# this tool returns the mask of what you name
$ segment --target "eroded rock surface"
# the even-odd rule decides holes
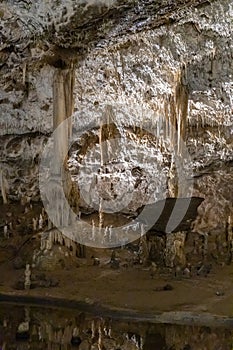
[[[103,187],[100,183],[99,193],[111,199],[132,187],[134,194],[133,200],[124,212],[134,211],[148,200],[144,190],[152,178],[156,179],[153,189],[158,188],[154,200],[169,195],[177,196],[177,179],[172,167],[172,146],[177,143],[179,151],[183,152],[180,141],[183,137],[189,157],[182,173],[181,180],[188,194],[194,186],[193,195],[204,198],[194,229],[200,240],[206,233],[219,255],[222,247],[228,252],[231,246],[232,204],[232,69],[232,5],[230,0],[208,2],[208,1],[185,1],[143,2],[119,1],[84,2],[78,5],[75,1],[61,1],[55,6],[52,1],[44,2],[3,1],[0,6],[1,43],[0,52],[0,127],[1,194],[10,200],[39,201],[38,166],[42,149],[53,128],[53,81],[55,70],[76,68],[74,129],[85,131],[97,117],[108,114],[105,106],[111,106],[113,120],[120,133],[123,152],[119,154],[123,163],[115,168],[108,162],[110,176]],[[99,167],[94,167],[100,153],[98,147],[99,133],[98,128],[86,137],[84,150],[77,155],[77,148],[69,158],[74,180],[78,177],[80,189],[85,188],[88,179],[97,174]],[[76,141],[79,146],[83,147],[83,140],[80,136]],[[158,132],[154,137],[148,136],[148,130]],[[140,158],[135,150],[141,147]],[[82,163],[85,157],[89,158],[88,163]],[[226,239],[226,225],[230,233]],[[82,176],[80,169],[85,164]],[[168,139],[171,147],[166,147]]]

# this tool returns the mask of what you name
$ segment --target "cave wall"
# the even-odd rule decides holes
[[[98,27],[98,36],[100,32],[105,39],[98,39],[96,46],[80,54],[80,46],[86,47],[84,41],[93,37],[93,31],[86,35],[85,40],[78,36],[72,44],[66,40],[69,26],[74,26],[69,16],[65,16],[67,23],[51,27],[51,22],[41,25],[39,16],[37,26],[45,33],[49,28],[58,32],[57,36],[48,35],[47,39],[35,40],[30,39],[28,45],[23,46],[18,36],[20,33],[25,40],[32,37],[34,33],[30,23],[26,32],[24,20],[30,14],[35,27],[32,7],[20,9],[15,2],[11,9],[4,1],[1,10],[1,22],[5,27],[3,44],[1,48],[0,115],[1,134],[0,149],[1,170],[7,179],[10,198],[19,200],[23,193],[37,201],[39,197],[37,176],[38,166],[34,160],[39,158],[44,142],[52,130],[52,84],[55,70],[61,55],[64,63],[69,55],[76,59],[75,114],[74,128],[89,126],[98,109],[100,116],[106,105],[124,106],[124,111],[128,111],[127,119],[134,110],[134,119],[125,121],[125,112],[116,116],[116,124],[141,122],[142,128],[145,122],[141,107],[154,113],[156,119],[174,98],[178,75],[182,75],[182,84],[188,88],[188,113],[185,137],[192,160],[194,181],[194,195],[205,197],[195,229],[200,231],[222,233],[232,209],[231,189],[232,185],[232,68],[232,5],[230,1],[226,0],[221,2],[216,1],[197,7],[181,6],[177,11],[161,6],[164,11],[161,23],[156,22],[157,29],[146,28],[142,19],[138,16],[136,25],[143,30],[133,34],[136,30],[132,25],[132,13],[128,14],[129,19],[116,23],[106,21]],[[51,45],[59,43],[59,37],[64,48],[68,42],[72,47],[66,51],[58,50]],[[96,13],[91,6],[85,9],[87,23]],[[15,9],[22,21],[13,22],[11,16]],[[107,8],[99,6],[99,15]],[[152,167],[144,170],[153,175]],[[72,7],[72,15],[80,13]],[[142,166],[135,161],[133,167]],[[60,22],[54,13],[55,22]],[[114,1],[108,8],[114,8]],[[128,28],[135,29],[127,31],[127,22]],[[79,23],[81,29],[84,23]],[[77,51],[72,50],[78,47]]]
[[[194,229],[201,232],[211,232],[215,234],[224,233],[228,216],[232,214],[232,197],[231,193],[232,181],[232,95],[232,40],[230,35],[232,28],[228,15],[233,12],[230,3],[225,1],[201,8],[186,14],[179,22],[173,25],[166,25],[156,30],[143,32],[135,35],[125,36],[118,44],[107,47],[100,47],[90,53],[77,70],[76,85],[76,125],[89,125],[92,118],[103,113],[106,103],[120,109],[122,105],[128,113],[116,113],[116,123],[133,126],[136,122],[143,126],[147,127],[147,116],[141,112],[144,108],[155,112],[152,118],[159,118],[174,96],[177,82],[177,76],[181,71],[183,82],[188,88],[188,119],[184,137],[191,160],[191,166],[193,170],[194,188],[193,195],[206,198],[199,210],[200,215]],[[145,171],[153,174],[152,167],[144,167]],[[137,165],[143,167],[139,160]]]

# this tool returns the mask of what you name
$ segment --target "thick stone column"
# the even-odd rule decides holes
[[[73,111],[74,103],[73,93],[74,83],[74,71],[73,67],[66,69],[56,69],[54,76],[53,91],[53,126],[54,130],[63,122],[72,115]],[[69,138],[71,137],[72,127],[72,122],[70,119],[69,122],[63,124],[63,125],[56,134],[54,148],[54,170],[55,174],[60,172],[57,166],[60,159],[67,158]]]
[[[73,111],[74,101],[73,97],[74,79],[74,69],[73,66],[65,69],[57,68],[54,74],[53,89],[53,116],[54,138],[54,144],[49,191],[49,198],[52,204],[53,210],[53,218],[50,219],[58,226],[65,227],[70,225],[70,206],[68,202],[63,200],[64,199],[63,192],[68,200],[69,199],[72,187],[72,182],[71,177],[66,168],[67,158],[68,158],[69,140],[71,136],[72,124],[71,118]],[[64,123],[68,117],[69,118],[68,122]]]

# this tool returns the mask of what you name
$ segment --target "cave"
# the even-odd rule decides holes
[[[233,9],[231,0],[164,0],[160,1],[126,0],[47,0],[3,0],[0,5],[0,283],[0,348],[6,350],[15,348],[40,349],[142,349],[224,349],[232,349],[233,316],[231,311],[233,260],[233,126],[232,33]],[[62,309],[66,318],[62,321]]]

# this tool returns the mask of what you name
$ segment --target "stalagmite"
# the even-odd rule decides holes
[[[157,268],[157,264],[156,266],[155,262],[151,262],[150,273],[151,278],[153,279],[155,275],[156,274],[158,269]]]
[[[149,251],[147,243],[146,235],[142,235],[144,236],[141,236],[139,244],[139,249],[138,254],[140,261],[141,264],[145,264],[147,262],[149,255]]]
[[[31,285],[31,273],[30,266],[28,263],[26,266],[25,273],[25,277],[24,286],[25,290],[29,290]]]
[[[91,331],[92,333],[91,338],[94,339],[95,335],[95,321],[93,320],[91,324]]]
[[[98,330],[99,335],[98,340],[98,350],[103,350],[102,344],[103,346],[102,341],[103,336],[102,338],[102,332],[101,325],[99,325]]]
[[[169,233],[167,236],[166,242],[165,257],[165,263],[167,267],[175,267],[176,265],[185,266],[186,262],[186,258],[184,252],[184,247],[185,239],[186,235],[185,232],[177,232],[175,233]]]
[[[43,251],[46,249],[46,240],[44,236],[45,235],[41,235],[40,246],[40,250]]]
[[[110,326],[108,332],[108,337],[111,338],[112,338],[112,328]]]
[[[194,235],[193,244],[193,254],[197,255],[198,253],[199,255],[199,248],[198,239],[199,235],[197,234]]]
[[[208,248],[208,233],[203,233],[203,249],[202,247],[203,254],[202,252],[203,256],[203,260],[207,260]]]
[[[38,222],[40,231],[43,227],[43,223],[44,223],[43,219],[42,214],[40,214]]]
[[[62,233],[59,231],[58,232],[58,237],[57,235],[58,239],[57,243],[58,241],[58,244],[63,245],[64,245],[64,241]]]
[[[140,350],[144,349],[144,341],[143,337],[140,336]]]

